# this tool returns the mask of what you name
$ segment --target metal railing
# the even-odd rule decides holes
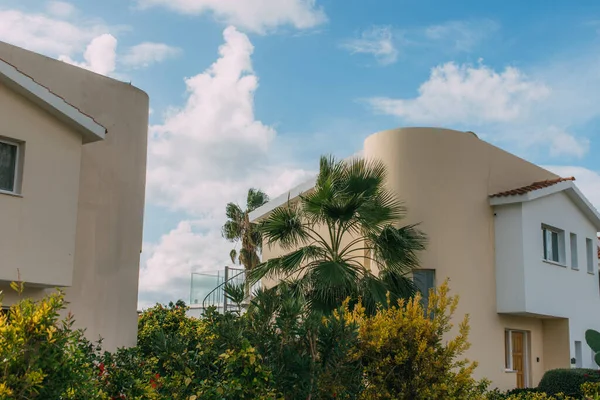
[[[227,284],[234,285],[244,285],[245,279],[245,270],[228,267],[225,267],[225,271],[223,279],[219,284],[206,295],[202,302],[202,309],[205,310],[211,306],[215,306],[221,312],[220,307],[225,313],[232,306],[229,302],[225,293],[225,287]],[[218,306],[222,304],[222,307]]]

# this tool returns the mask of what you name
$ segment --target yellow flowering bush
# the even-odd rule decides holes
[[[93,362],[96,348],[84,338],[82,331],[72,329],[73,320],[70,316],[64,320],[60,320],[58,312],[64,308],[64,294],[58,291],[40,300],[24,299],[11,306],[6,313],[0,314],[0,359],[2,363],[0,367],[0,399],[102,399],[106,396],[99,388],[95,379],[96,367]],[[20,294],[23,290],[23,283],[14,283],[10,286]]]
[[[479,382],[471,377],[477,363],[459,358],[469,346],[468,339],[469,328],[467,315],[458,326],[458,335],[445,343],[446,336],[452,328],[451,319],[455,312],[458,304],[458,296],[449,296],[448,281],[441,286],[430,293],[428,307],[424,309],[419,295],[408,301],[401,300],[395,305],[391,304],[386,308],[381,308],[372,316],[367,315],[364,308],[360,304],[349,310],[347,303],[344,312],[335,314],[333,318],[346,318],[357,324],[359,339],[355,355],[362,362],[365,388],[360,397],[364,399],[409,399],[413,400],[454,399],[481,399],[487,382]]]

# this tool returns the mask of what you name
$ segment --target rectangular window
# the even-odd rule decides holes
[[[564,231],[554,228],[543,225],[542,227],[543,239],[543,256],[545,260],[563,264],[565,264],[564,253]]]
[[[571,262],[571,268],[575,270],[578,270],[578,254],[577,239],[577,235],[571,232],[570,236],[570,240]]]
[[[426,269],[413,270],[413,280],[415,284],[422,296],[422,303],[424,308],[427,308],[428,304],[429,294],[430,289],[435,289],[435,270]]]
[[[582,362],[582,342],[580,341],[576,341],[574,342],[575,348],[575,354],[576,368],[582,368],[583,363]]]
[[[588,273],[594,274],[594,248],[592,239],[586,238],[586,243],[587,265],[587,269]]]
[[[0,191],[15,193],[17,192],[18,169],[19,167],[19,144],[1,139],[0,140]]]

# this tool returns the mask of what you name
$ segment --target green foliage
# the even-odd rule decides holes
[[[594,354],[594,359],[596,364],[600,365],[600,332],[592,329],[586,330],[585,337],[586,341],[592,350]]]
[[[424,400],[433,399],[463,400],[470,399],[481,399],[488,382],[476,382],[471,375],[477,364],[465,359],[461,359],[461,355],[469,348],[468,337],[469,328],[467,315],[458,326],[458,334],[448,341],[444,336],[453,328],[450,320],[454,313],[458,304],[458,297],[449,297],[447,282],[436,290],[432,290],[429,295],[429,304],[427,310],[422,307],[419,294],[409,301],[400,300],[395,304],[390,304],[388,308],[381,308],[372,316],[365,315],[365,309],[359,305],[351,311],[347,308],[339,318],[346,318],[356,323],[359,330],[359,340],[356,356],[361,360],[366,388],[359,398],[364,399]]]
[[[11,306],[6,314],[0,314],[0,359],[2,363],[0,367],[0,399],[102,399],[103,394],[96,382],[96,368],[94,363],[97,347],[83,338],[83,332],[72,328],[73,320],[71,315],[62,321],[59,317],[59,312],[64,309],[64,294],[58,291],[40,300],[24,299]],[[13,283],[11,286],[19,292],[23,290],[23,285]]]
[[[561,393],[578,398],[582,397],[581,386],[587,382],[600,382],[600,371],[591,369],[576,368],[572,369],[555,369],[546,372],[542,378],[538,386],[539,390],[548,394],[553,395]]]
[[[243,265],[247,270],[251,270],[261,262],[257,253],[261,250],[262,240],[260,233],[256,228],[255,224],[252,224],[249,219],[249,213],[266,203],[269,199],[265,193],[257,189],[252,188],[248,190],[246,204],[246,210],[242,210],[236,203],[228,203],[226,206],[226,213],[227,220],[222,228],[222,233],[223,237],[232,242],[236,243],[241,242],[241,248],[239,252],[234,249],[230,251],[230,257],[233,263],[238,263]]]
[[[249,273],[250,282],[256,282],[266,277],[273,277],[292,281],[313,312],[328,314],[339,307],[348,296],[355,302],[360,298],[369,313],[374,312],[378,304],[386,304],[386,294],[390,293],[393,301],[399,298],[408,298],[414,294],[415,288],[408,275],[418,264],[417,253],[425,248],[425,236],[413,225],[397,227],[407,212],[399,201],[385,186],[386,169],[383,163],[361,159],[349,161],[338,161],[333,158],[321,157],[320,170],[314,189],[308,193],[300,196],[299,201],[275,208],[261,224],[260,231],[267,245],[277,245],[289,253],[260,264]],[[372,270],[380,271],[377,276]]]

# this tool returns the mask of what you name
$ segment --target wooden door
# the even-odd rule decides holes
[[[512,339],[511,337],[512,345],[512,350],[513,370],[516,371],[517,388],[524,388],[526,383],[525,374],[525,337],[524,332],[511,331]]]

